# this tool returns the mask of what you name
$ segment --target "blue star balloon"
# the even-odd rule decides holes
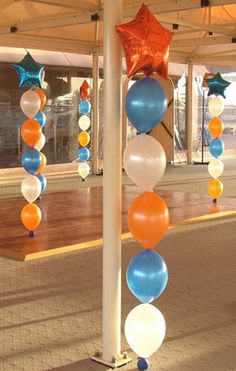
[[[45,67],[41,64],[37,63],[33,58],[29,52],[27,52],[26,56],[23,58],[21,62],[13,64],[12,66],[16,71],[18,75],[19,79],[19,86],[20,88],[25,87],[29,87],[30,89],[33,85],[34,86],[41,88],[42,74],[43,71]]]
[[[208,96],[213,95],[221,95],[224,99],[225,97],[225,90],[230,84],[231,83],[223,79],[220,73],[219,72],[212,78],[205,79],[209,89],[208,94]]]

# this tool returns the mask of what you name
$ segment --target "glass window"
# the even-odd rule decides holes
[[[45,66],[46,73],[43,88],[47,96],[47,103],[44,109],[46,115],[47,121],[43,130],[46,137],[46,143],[42,151],[44,152],[47,158],[47,164],[54,164],[71,162],[77,158],[78,146],[77,136],[79,131],[78,124],[79,112],[78,114],[79,94],[79,88],[86,77],[88,82],[91,86],[91,81],[89,77],[91,74],[91,69],[86,68],[82,69],[70,67],[61,67]],[[21,166],[21,157],[24,150],[24,144],[21,139],[20,132],[21,125],[26,119],[20,108],[19,101],[25,89],[19,89],[18,84],[18,78],[16,72],[9,63],[0,63],[0,168],[12,168]]]

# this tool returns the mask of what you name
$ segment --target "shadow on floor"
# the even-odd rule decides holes
[[[87,359],[81,360],[72,364],[66,365],[63,366],[58,368],[54,368],[53,370],[58,371],[110,371],[114,370],[108,367],[110,366],[106,366],[93,361],[89,358]],[[137,368],[133,368],[128,371],[137,371]],[[119,369],[122,370],[122,368]]]

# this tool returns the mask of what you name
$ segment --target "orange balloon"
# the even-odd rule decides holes
[[[40,153],[41,159],[41,163],[40,167],[37,172],[37,174],[41,174],[44,170],[46,166],[47,162],[46,156],[41,152]]]
[[[34,90],[38,95],[40,99],[41,103],[40,108],[41,111],[43,109],[46,103],[46,95],[43,90],[39,88],[35,88]]]
[[[209,130],[212,137],[216,137],[218,138],[222,135],[224,128],[224,127],[223,123],[221,119],[217,117],[215,117],[211,119],[209,123]]]
[[[222,195],[223,191],[223,186],[222,182],[218,179],[212,179],[208,184],[208,192],[210,196],[214,199],[216,199],[220,197]]]
[[[128,212],[128,225],[130,230],[132,234],[140,243],[145,249],[153,249],[158,242],[162,239],[168,228],[169,222],[169,214],[168,209],[163,199],[157,195],[152,192],[144,192],[136,198],[130,206]]]
[[[22,222],[26,228],[27,229],[30,231],[35,231],[39,225],[41,221],[41,211],[39,207],[36,204],[32,203],[31,204],[27,204],[22,210],[21,214],[21,218]]]
[[[88,132],[84,131],[81,131],[78,136],[78,141],[81,146],[85,147],[89,144],[90,140],[90,136]]]
[[[21,128],[21,134],[22,138],[26,144],[30,147],[34,147],[38,142],[40,138],[42,133],[42,129],[40,125],[36,120],[32,119],[27,119],[23,124]]]

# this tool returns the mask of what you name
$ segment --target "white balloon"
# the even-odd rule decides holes
[[[90,123],[90,119],[87,115],[83,115],[79,118],[78,123],[78,124],[81,130],[85,131],[90,127],[91,121]]]
[[[224,168],[224,164],[220,159],[216,158],[211,160],[208,165],[208,171],[211,177],[215,178],[216,179],[222,175]]]
[[[209,101],[209,106],[208,104],[209,111],[213,117],[217,117],[222,113],[224,109],[225,101],[223,97],[221,96],[216,96]]]
[[[28,174],[26,177],[22,182],[21,187],[21,191],[25,199],[30,203],[34,202],[39,196],[41,192],[41,183],[40,181],[36,176]]]
[[[145,134],[141,134],[134,137],[127,146],[124,152],[123,161],[125,170],[130,179],[143,190],[150,191],[154,187],[164,174],[166,166],[166,157],[165,152],[163,148],[159,142],[154,138],[150,136]]]
[[[80,176],[84,179],[89,175],[90,170],[90,166],[86,163],[79,163],[78,168],[78,172]]]
[[[30,118],[34,118],[35,115],[39,112],[41,103],[40,99],[38,94],[32,90],[27,90],[21,97],[20,102],[20,106],[25,115]]]
[[[133,309],[128,315],[125,322],[125,329],[124,329],[127,342],[131,348],[139,357],[146,358],[152,355],[161,345],[163,341],[165,336],[166,328],[165,320],[161,312],[157,308],[150,304],[140,304]]]
[[[38,142],[35,146],[34,148],[38,150],[38,151],[42,151],[40,150],[44,147],[46,140],[45,136],[42,132],[41,135],[41,136]]]

